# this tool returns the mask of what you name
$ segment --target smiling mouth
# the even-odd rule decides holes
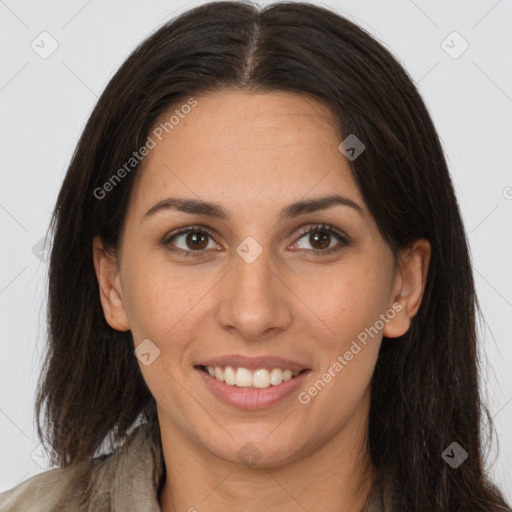
[[[263,389],[277,386],[287,381],[295,378],[302,373],[311,371],[308,368],[300,371],[292,371],[288,369],[274,368],[260,368],[253,371],[242,367],[220,366],[207,366],[202,365],[194,367],[208,374],[213,378],[220,382],[233,387],[256,388]]]

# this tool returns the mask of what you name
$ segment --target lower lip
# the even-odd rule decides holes
[[[310,370],[304,371],[295,377],[276,386],[272,385],[267,388],[255,388],[232,386],[226,384],[209,375],[210,374],[200,369],[196,368],[202,378],[214,395],[223,401],[238,408],[253,410],[273,406],[297,390],[303,383]]]

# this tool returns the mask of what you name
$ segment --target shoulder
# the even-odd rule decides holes
[[[71,466],[67,468],[55,468],[33,476],[10,490],[0,493],[0,512],[47,512],[57,509],[59,503],[62,503],[64,496],[72,494],[70,492],[71,482],[75,480],[78,475],[83,472],[85,468],[84,463],[76,466]]]
[[[159,457],[157,429],[146,425],[139,428],[113,453],[92,458],[85,461],[62,468],[51,469],[30,478],[13,488],[0,494],[0,512],[74,512],[89,510],[110,510],[113,503],[118,503],[118,509],[122,510],[127,491],[134,484],[140,485],[146,493],[154,491],[162,473],[162,465]]]

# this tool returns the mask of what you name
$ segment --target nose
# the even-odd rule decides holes
[[[235,252],[233,256],[233,266],[224,279],[220,289],[220,294],[215,313],[217,322],[223,329],[231,331],[239,338],[251,341],[263,341],[269,337],[289,328],[292,320],[291,300],[294,296],[287,286],[283,275],[279,275],[279,270],[273,265],[268,250],[264,249],[262,253],[253,261],[249,263]]]

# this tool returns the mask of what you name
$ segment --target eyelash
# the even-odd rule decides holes
[[[326,256],[342,250],[341,249],[350,245],[348,238],[331,226],[326,224],[319,224],[317,225],[304,227],[299,233],[297,241],[304,237],[305,235],[317,232],[322,232],[330,234],[337,238],[340,243],[339,245],[328,249],[321,250],[317,249],[309,250],[307,251],[317,255]],[[209,236],[213,239],[214,233],[209,229],[203,226],[196,225],[194,226],[189,226],[177,229],[163,240],[163,244],[169,251],[180,253],[185,253],[185,257],[199,257],[204,256],[204,250],[193,251],[170,247],[169,244],[178,236],[182,234],[191,232],[204,234]]]

